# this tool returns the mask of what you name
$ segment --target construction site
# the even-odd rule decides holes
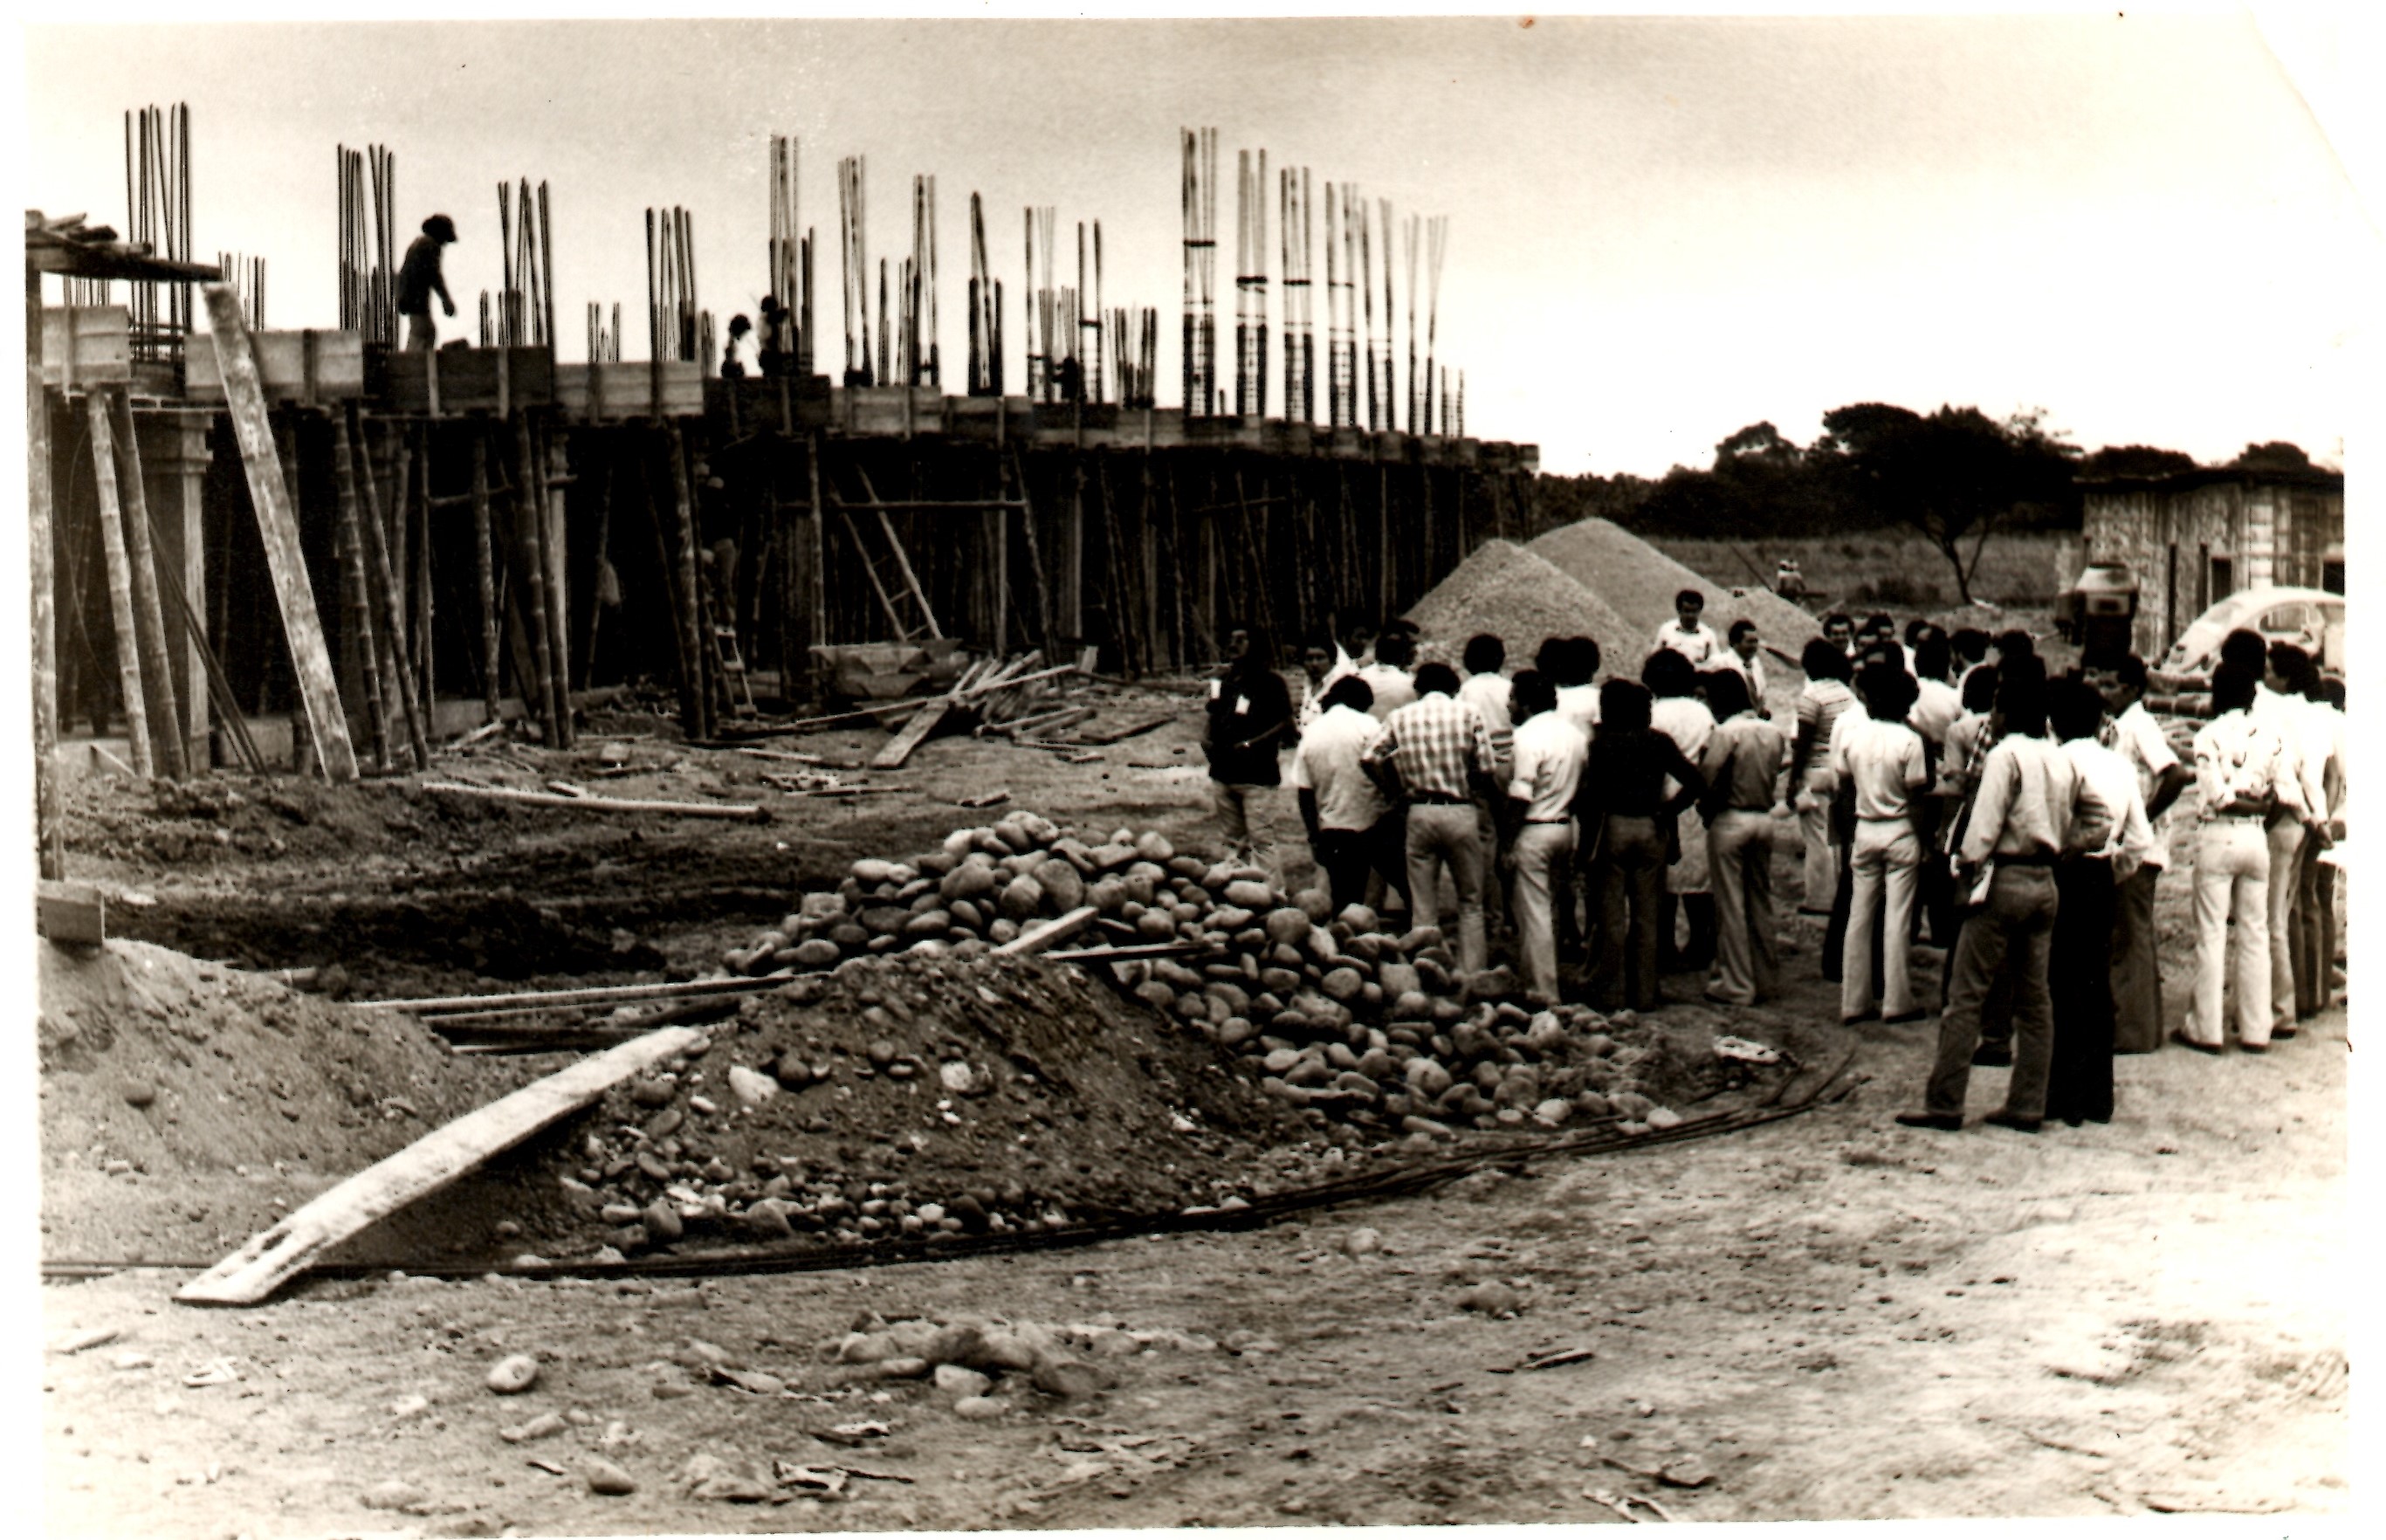
[[[421,205],[396,196],[397,149],[338,144],[322,207],[340,236],[334,325],[272,325],[263,257],[194,250],[192,117],[181,106],[127,111],[125,216],[26,214],[45,1521],[57,1533],[477,1534],[2332,1512],[2345,1506],[2342,1321],[2324,1249],[2278,1196],[2342,1202],[2343,1010],[2270,1063],[2309,1118],[2204,1094],[2193,1055],[2122,1060],[2125,1117],[1986,1158],[1891,1127],[1930,1059],[1934,1028],[1841,1026],[1786,842],[1782,997],[1734,1008],[1680,981],[1658,1012],[1529,1001],[1507,966],[1467,975],[1441,935],[1327,901],[1288,790],[1232,858],[1211,814],[1202,702],[1238,628],[1294,650],[1406,615],[1435,658],[1488,631],[1520,666],[1548,635],[1590,635],[1629,674],[1686,586],[1764,636],[1774,715],[1793,714],[1807,608],[1681,564],[1603,520],[1551,527],[1537,506],[1538,447],[1474,434],[1440,314],[1441,274],[1477,234],[1244,148],[1225,185],[1216,129],[1180,133],[1180,313],[1105,294],[1102,223],[966,203],[966,279],[940,270],[936,177],[909,177],[897,257],[876,256],[864,158],[836,161],[835,251],[818,246],[793,138],[769,140],[767,287],[786,319],[757,358],[699,293],[688,207],[647,209],[646,331],[609,299],[562,319],[546,182],[496,187],[504,279],[445,346],[408,346],[399,271]],[[1221,310],[1222,205],[1237,219],[1232,336]],[[2179,881],[2165,891],[2166,956],[2191,947]],[[2150,1269],[2139,1243],[2155,1214],[2188,1233]]]

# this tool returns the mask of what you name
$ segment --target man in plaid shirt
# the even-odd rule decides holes
[[[1476,818],[1475,795],[1499,796],[1495,753],[1481,714],[1455,697],[1460,682],[1449,666],[1433,662],[1415,670],[1416,700],[1391,712],[1360,762],[1390,799],[1407,804],[1406,854],[1412,913],[1419,929],[1438,925],[1440,866],[1448,864],[1458,898],[1461,967],[1469,973],[1483,970],[1488,961],[1483,900],[1488,858]]]

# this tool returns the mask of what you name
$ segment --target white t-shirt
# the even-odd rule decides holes
[[[1392,711],[1414,701],[1418,695],[1409,670],[1379,663],[1372,663],[1357,670],[1357,677],[1368,684],[1375,696],[1369,712],[1378,722],[1388,718]]]
[[[1595,682],[1560,687],[1557,691],[1557,714],[1573,723],[1586,737],[1600,721],[1599,687]]]
[[[1513,729],[1513,769],[1508,795],[1527,802],[1525,817],[1531,821],[1562,821],[1568,818],[1588,755],[1588,739],[1570,722],[1555,712],[1541,712]]]
[[[1921,679],[1916,682],[1917,696],[1907,720],[1909,724],[1934,746],[1943,746],[1948,728],[1963,714],[1960,695],[1954,688],[1942,681]]]
[[[2116,860],[2115,877],[2124,878],[2153,853],[2156,842],[2144,812],[2145,804],[2135,769],[2125,756],[2097,743],[2091,736],[2065,741],[2061,747],[2078,768],[2084,788],[2102,807],[2110,831],[2102,848],[2088,854]]]
[[[1359,765],[1365,747],[1382,732],[1381,724],[1370,715],[1339,704],[1325,711],[1302,734],[1293,758],[1290,783],[1296,791],[1308,790],[1316,794],[1320,825],[1331,831],[1362,831],[1372,828],[1387,809],[1379,790]]]
[[[1670,737],[1686,759],[1697,765],[1715,727],[1714,716],[1702,701],[1689,696],[1658,698],[1651,703],[1651,728]],[[1669,775],[1664,782],[1660,795],[1670,799],[1682,789],[1678,782]]]
[[[1701,670],[1708,668],[1719,657],[1729,654],[1722,637],[1712,626],[1702,620],[1695,629],[1685,631],[1676,620],[1661,625],[1654,639],[1654,647],[1681,653]]]
[[[1474,707],[1483,719],[1490,736],[1495,757],[1504,764],[1510,757],[1513,728],[1510,700],[1511,682],[1504,674],[1495,671],[1470,675],[1461,685],[1456,696],[1460,701]]]
[[[2135,702],[2114,720],[2115,749],[2137,775],[2141,806],[2149,806],[2163,772],[2181,763],[2158,723],[2141,701]],[[2151,844],[2142,864],[2157,870],[2167,869],[2174,808],[2166,808],[2160,817],[2150,821]]]

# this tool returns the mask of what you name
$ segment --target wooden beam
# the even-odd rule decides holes
[[[157,773],[148,730],[141,650],[138,645],[130,565],[119,497],[117,469],[109,415],[104,396],[95,391],[87,397],[98,508],[122,706],[134,772],[144,779]]]
[[[58,731],[54,489],[48,394],[44,382],[42,283],[39,270],[29,261],[25,276],[25,397],[27,427],[34,776],[39,876],[57,881],[64,876],[63,810],[61,789],[54,760]]]
[[[871,769],[888,770],[900,768],[918,746],[948,716],[958,704],[957,697],[948,696],[933,700],[922,707],[911,719],[870,761]]]
[[[475,559],[482,629],[482,655],[484,725],[500,720],[501,647],[500,624],[496,587],[493,518],[487,470],[487,438],[477,423],[471,430],[471,500],[475,526]]]
[[[680,997],[734,991],[763,992],[786,986],[796,975],[778,973],[759,978],[745,977],[465,995],[402,998],[352,1002],[358,1006],[399,1009],[421,1017],[516,1008],[559,1008]]]
[[[493,1156],[596,1100],[614,1085],[695,1045],[701,1034],[688,1028],[670,1028],[625,1043],[559,1071],[449,1123],[313,1199],[178,1291],[176,1299],[192,1304],[249,1305],[261,1302],[331,1248],[379,1220],[457,1181]]]
[[[482,786],[460,783],[427,780],[420,783],[423,791],[602,812],[647,813],[758,822],[770,821],[769,810],[760,805],[693,803],[661,800],[622,799],[587,795],[572,795],[505,787]]]
[[[992,955],[1003,957],[1026,956],[1040,952],[1081,932],[1094,921],[1099,912],[1095,908],[1088,906],[1074,909],[1056,919],[1027,928],[1017,937],[994,948]]]
[[[123,535],[131,570],[134,613],[153,752],[161,774],[172,781],[188,775],[187,739],[182,725],[159,591],[158,565],[142,463],[130,402],[122,388],[93,392],[94,403],[105,396],[113,423]]]
[[[524,573],[521,585],[546,747],[563,747],[569,703],[559,698],[551,644],[553,634],[547,592],[546,533],[543,499],[537,495],[537,472],[531,425],[526,415],[514,418],[515,468],[511,504],[514,521],[513,542],[520,554],[515,570]]]
[[[208,283],[204,289],[230,416],[234,428],[293,662],[307,722],[327,778],[336,783],[355,780],[357,765],[305,563],[295,518],[281,472],[254,354],[235,294],[222,283]]]

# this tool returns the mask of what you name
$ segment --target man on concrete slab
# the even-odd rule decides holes
[[[443,247],[458,240],[453,220],[446,214],[434,214],[423,221],[421,233],[409,245],[401,264],[396,285],[396,308],[407,322],[405,351],[433,351],[436,345],[436,328],[430,310],[432,297],[436,294],[448,319],[455,317],[455,306],[445,282],[442,268]]]

